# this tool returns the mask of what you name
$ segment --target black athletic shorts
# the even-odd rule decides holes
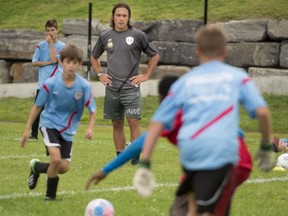
[[[41,134],[42,134],[46,149],[46,153],[48,157],[48,154],[49,156],[48,147],[58,147],[60,148],[61,156],[62,159],[71,160],[72,150],[72,143],[71,141],[67,141],[63,139],[60,132],[55,129],[52,129],[40,127]]]
[[[228,164],[219,169],[213,170],[192,171],[184,170],[186,177],[180,184],[176,193],[176,196],[182,196],[187,193],[193,193],[195,197],[196,201],[197,209],[197,213],[203,213],[207,212],[211,213],[215,215],[225,215],[225,213],[230,204],[231,198],[235,188],[236,182],[234,166],[230,164]]]

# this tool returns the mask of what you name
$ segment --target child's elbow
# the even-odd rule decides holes
[[[263,117],[266,116],[264,117],[268,116],[269,117],[270,116],[270,112],[268,107],[260,107],[256,109],[256,115],[259,119],[259,117]]]

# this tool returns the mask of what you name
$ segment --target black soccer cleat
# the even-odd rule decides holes
[[[39,176],[39,174],[35,172],[35,169],[34,168],[36,163],[40,162],[40,160],[36,159],[32,159],[30,162],[30,171],[31,169],[30,174],[28,180],[28,185],[29,189],[33,190],[36,187]]]

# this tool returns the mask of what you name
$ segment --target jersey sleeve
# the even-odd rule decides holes
[[[105,48],[102,40],[103,40],[101,36],[100,36],[97,41],[93,49],[92,54],[93,57],[98,58],[102,55],[105,50]]]
[[[40,61],[40,56],[41,48],[41,44],[40,43],[36,46],[33,57],[32,58],[32,62],[36,62]]]
[[[158,52],[154,45],[153,46],[152,42],[149,42],[147,35],[145,33],[141,32],[140,37],[140,43],[142,51],[149,57],[151,57],[157,54],[158,54]]]
[[[85,107],[89,110],[90,113],[94,113],[96,110],[96,106],[95,101],[93,97],[91,89],[91,85],[88,83],[85,89],[84,96],[85,103]]]
[[[253,82],[250,77],[247,76],[242,79],[241,86],[241,91],[240,99],[242,104],[245,108],[249,114],[251,118],[256,118],[256,109],[260,107],[266,107],[267,105],[265,101]]]
[[[185,90],[183,90],[184,83],[182,77],[173,84],[168,93],[168,94],[164,100],[163,100],[153,116],[152,121],[157,122],[163,123],[165,131],[166,130],[170,130],[173,128],[173,124],[175,121],[175,119],[179,110],[182,110],[183,102],[184,98],[188,98],[185,94]]]
[[[41,87],[39,93],[35,102],[35,105],[38,107],[43,107],[46,103],[48,101],[49,95],[52,90],[51,84],[50,86],[46,81]]]
[[[140,154],[141,153],[145,138],[147,133],[145,132],[139,137],[135,140],[122,152],[114,159],[105,165],[102,169],[103,172],[107,174],[118,168],[127,162],[134,157]]]

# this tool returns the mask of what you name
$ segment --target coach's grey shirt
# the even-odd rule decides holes
[[[148,57],[151,57],[157,54],[158,52],[152,43],[149,42],[147,35],[143,32],[139,30],[132,27],[122,32],[118,32],[113,29],[108,30],[102,33],[99,38],[92,52],[92,57],[99,58],[106,49],[107,53],[107,72],[112,78],[112,86],[106,87],[114,91],[118,91],[121,86],[121,90],[135,89],[139,90],[139,86],[133,86],[131,83],[130,78],[138,74],[139,68],[139,63],[142,51],[147,54]]]

